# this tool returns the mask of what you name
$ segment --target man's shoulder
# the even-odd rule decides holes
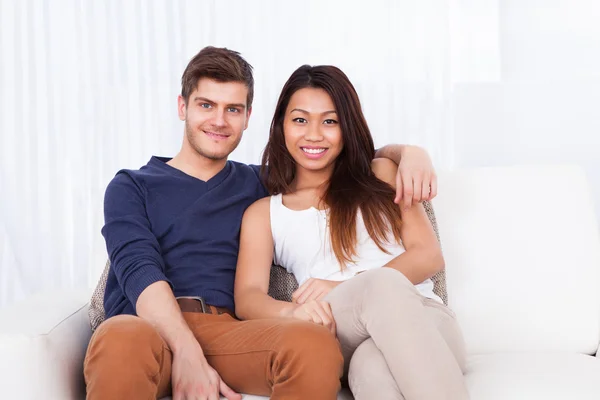
[[[230,160],[229,161],[237,171],[245,173],[247,173],[251,172],[256,174],[261,171],[260,170],[261,166],[260,165],[248,164],[236,161]]]
[[[247,179],[251,178],[256,179],[259,183],[261,180],[261,165],[247,164],[240,162],[230,160],[229,162],[231,163],[236,174],[244,176]]]
[[[163,176],[159,169],[152,166],[153,160],[152,158],[148,163],[137,169],[130,169],[126,168],[118,170],[117,172],[108,185],[108,188],[115,187],[129,187],[134,188],[140,191],[145,192],[148,181]]]
[[[232,164],[232,168],[237,176],[237,178],[243,180],[248,187],[252,186],[256,188],[257,192],[257,198],[261,198],[269,195],[263,183],[260,165],[247,164],[235,161],[228,161]]]

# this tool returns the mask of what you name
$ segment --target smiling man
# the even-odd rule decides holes
[[[240,399],[239,392],[270,396],[274,399],[336,399],[343,361],[336,338],[326,328],[312,323],[288,319],[240,321],[235,318],[233,292],[241,219],[246,208],[267,193],[260,179],[259,167],[226,160],[228,155],[237,147],[250,118],[254,84],[251,67],[238,53],[231,50],[207,47],[192,59],[183,73],[181,94],[178,99],[178,115],[186,125],[181,151],[173,158],[152,157],[140,170],[120,170],[108,186],[105,195],[103,232],[111,264],[103,303],[107,318],[94,332],[87,351],[84,368],[88,399],[138,399],[158,398],[172,394],[174,399],[219,399],[219,393],[229,399]],[[407,205],[435,195],[435,182],[429,156],[417,147],[391,146],[378,153],[402,162],[398,172],[402,182],[410,182],[401,193]]]

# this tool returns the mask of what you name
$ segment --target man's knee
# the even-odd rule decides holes
[[[93,335],[87,350],[85,365],[86,370],[93,367],[110,368],[130,366],[137,363],[150,364],[158,363],[162,352],[163,342],[157,331],[146,321],[138,317],[127,315],[121,315],[110,318],[102,323]]]
[[[284,328],[280,345],[280,352],[281,356],[287,358],[295,367],[305,371],[310,371],[315,376],[321,376],[326,379],[329,378],[339,379],[342,373],[343,365],[343,358],[338,340],[327,328],[313,323],[303,322],[289,324]]]

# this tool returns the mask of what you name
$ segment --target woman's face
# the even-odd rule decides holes
[[[297,91],[292,95],[285,113],[283,126],[285,141],[287,149],[299,167],[312,171],[319,171],[332,168],[343,147],[342,132],[338,121],[338,117],[332,100],[325,90],[317,88],[304,88]]]

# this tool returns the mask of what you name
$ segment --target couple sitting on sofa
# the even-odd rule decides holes
[[[432,277],[445,267],[439,244],[421,201],[434,197],[436,185],[427,156],[420,148],[390,146],[377,153],[355,90],[345,74],[334,66],[299,67],[285,83],[277,104],[261,168],[227,160],[248,125],[253,95],[252,67],[236,52],[207,46],[191,60],[183,74],[177,112],[186,125],[182,149],[173,159],[154,157],[139,170],[121,170],[106,188],[104,234],[110,259],[103,304],[106,320],[97,327],[88,348],[84,368],[88,399],[129,398],[158,398],[172,394],[174,400],[240,398],[238,392],[270,396],[274,399],[335,399],[344,375],[356,399],[468,399],[463,377],[464,343],[454,315],[435,292]],[[289,303],[268,296],[271,264],[283,265],[300,284]]]

